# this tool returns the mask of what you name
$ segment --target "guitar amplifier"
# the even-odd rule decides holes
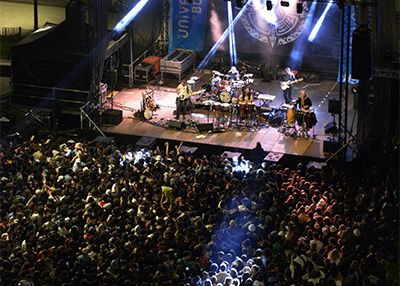
[[[134,74],[134,79],[138,81],[143,81],[147,82],[154,78],[154,65],[152,64],[141,62],[143,63],[141,63],[135,67]]]

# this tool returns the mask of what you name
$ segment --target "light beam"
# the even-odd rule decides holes
[[[236,24],[247,8],[252,2],[252,0],[249,0],[240,11],[236,16],[232,22],[232,23],[224,32],[218,40],[209,51],[202,61],[200,63],[198,67],[199,69],[203,69],[208,63],[210,60],[215,54],[220,45],[221,45],[228,35],[229,33],[229,27],[232,26],[232,27]]]
[[[147,3],[150,0],[140,0],[121,20],[117,23],[113,30],[113,32],[118,34],[123,32],[127,25],[129,25],[132,21],[143,8]]]
[[[318,20],[316,24],[313,29],[308,38],[308,41],[313,42],[313,41],[317,35],[318,31],[319,31],[326,16],[329,10],[332,5],[332,0],[330,0],[330,1],[327,5],[324,11]]]

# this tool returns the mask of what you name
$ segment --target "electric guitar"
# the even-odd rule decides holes
[[[299,79],[291,81],[289,80],[290,81],[281,82],[281,88],[282,90],[286,90],[286,89],[290,88],[290,86],[294,83],[303,81],[303,78],[299,78]]]
[[[206,91],[207,90],[203,89],[198,91],[185,94],[185,92],[180,92],[182,93],[178,94],[178,97],[177,98],[182,101],[187,99],[191,97],[189,96],[200,94]]]

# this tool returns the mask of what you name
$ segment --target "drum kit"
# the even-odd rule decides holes
[[[317,121],[315,113],[312,109],[304,110],[296,109],[295,101],[293,101],[289,104],[285,104],[287,103],[282,104],[282,110],[286,110],[286,120],[284,124],[278,129],[278,132],[291,137],[298,138],[296,137],[310,138],[309,130],[315,130],[312,128],[316,125]],[[312,136],[315,137],[315,135]]]

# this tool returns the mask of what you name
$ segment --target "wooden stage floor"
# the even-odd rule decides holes
[[[225,132],[207,133],[197,133],[193,130],[183,131],[167,128],[169,119],[174,119],[175,101],[175,83],[172,79],[167,86],[147,86],[154,89],[154,97],[156,102],[160,107],[153,115],[151,122],[138,119],[134,117],[134,113],[140,109],[140,103],[142,99],[142,93],[146,91],[146,86],[122,90],[114,95],[114,109],[123,109],[123,121],[118,125],[114,126],[106,125],[102,126],[102,130],[109,133],[139,136],[147,136],[170,140],[204,144],[215,145],[224,146],[232,148],[253,149],[259,141],[265,151],[317,158],[327,158],[331,155],[323,152],[323,141],[328,139],[324,127],[327,123],[332,122],[332,115],[328,113],[328,98],[338,99],[338,87],[334,81],[322,81],[317,84],[311,84],[304,82],[296,84],[293,90],[292,97],[296,99],[301,88],[305,87],[312,100],[314,109],[318,122],[308,134],[316,136],[308,138],[293,138],[278,132],[278,128],[269,126],[250,130],[243,128],[228,128]],[[262,93],[276,95],[276,99],[269,104],[273,107],[280,107],[283,102],[283,95],[278,81],[264,82],[256,78],[252,88]],[[185,118],[201,124],[207,122],[207,115],[203,113],[195,113]],[[200,83],[193,90],[198,90],[203,82],[208,81],[212,73],[202,73],[200,77]],[[354,111],[349,103],[349,122],[353,117]],[[213,122],[212,115],[208,122]],[[351,97],[348,102],[354,102]]]

